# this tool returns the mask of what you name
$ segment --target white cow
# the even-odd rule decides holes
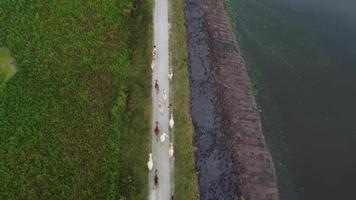
[[[174,125],[173,115],[172,113],[169,121],[169,125],[171,129],[172,129]]]
[[[169,137],[166,133],[162,133],[164,134],[161,134],[160,139],[161,143],[164,143],[165,140],[170,138]]]
[[[153,58],[151,64],[151,69],[153,72],[155,65],[155,58]]]
[[[158,101],[158,108],[161,115],[163,114],[164,110],[164,109],[160,101]]]
[[[153,166],[152,153],[149,154],[149,159],[147,163],[147,166],[150,172],[152,170]]]
[[[154,46],[152,52],[153,57],[155,58],[157,54],[157,50],[156,46]]]
[[[173,73],[171,69],[168,75],[168,79],[171,81],[173,77]]]
[[[164,88],[163,93],[163,100],[165,104],[168,98],[167,94]]]
[[[169,152],[169,157],[172,158],[174,154],[174,152],[173,143],[170,143],[169,147],[169,151],[168,154]]]

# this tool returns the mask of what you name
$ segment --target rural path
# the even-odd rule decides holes
[[[157,49],[155,59],[155,65],[152,77],[152,85],[154,86],[156,79],[159,85],[159,92],[158,95],[154,87],[152,87],[152,129],[151,133],[152,143],[152,148],[153,168],[149,173],[149,193],[148,200],[170,200],[173,192],[172,186],[173,162],[169,157],[169,144],[172,138],[169,131],[169,120],[170,116],[169,101],[170,83],[168,78],[169,70],[169,33],[168,10],[168,0],[155,0],[153,20],[154,30],[154,43]],[[154,130],[156,126],[156,121],[160,130],[159,137],[165,132],[168,136],[167,140],[161,143],[160,138],[155,135]],[[155,172],[156,168],[159,179],[158,187],[155,187],[154,180]],[[158,108],[159,101],[162,104],[163,112]],[[164,99],[164,91],[168,97],[165,103]]]

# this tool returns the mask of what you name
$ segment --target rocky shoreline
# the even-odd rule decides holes
[[[247,200],[279,200],[275,169],[262,130],[259,114],[256,110],[256,105],[249,79],[244,63],[240,53],[225,10],[223,0],[185,0],[185,16],[188,41],[188,56],[190,76],[191,96],[191,113],[195,131],[194,143],[199,186],[201,199],[238,199],[243,196]]]

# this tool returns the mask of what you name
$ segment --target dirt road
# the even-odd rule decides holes
[[[152,133],[152,145],[153,167],[152,171],[149,174],[149,200],[167,200],[171,199],[171,188],[172,162],[169,157],[169,145],[171,137],[169,131],[169,123],[170,111],[168,107],[169,105],[169,81],[168,77],[169,69],[169,33],[168,10],[168,0],[155,0],[154,15],[153,23],[154,25],[154,43],[157,47],[157,51],[153,73],[152,85],[154,85],[156,79],[159,86],[159,94],[152,86],[152,100],[153,107],[152,111],[153,117],[151,135]],[[155,135],[154,130],[156,126],[156,122],[158,122],[158,127],[160,130],[160,136],[165,133],[169,136],[162,144],[160,138]],[[158,180],[158,186],[155,186],[154,181],[155,171],[157,168]],[[163,109],[159,109],[158,103],[160,103]],[[167,98],[165,103],[164,90]]]

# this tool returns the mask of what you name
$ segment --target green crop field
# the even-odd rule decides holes
[[[0,146],[0,199],[143,199],[147,190],[147,174],[145,167],[148,145],[150,114],[150,74],[148,70],[152,41],[151,12],[152,4],[150,0],[94,0],[87,1],[75,0],[66,1],[0,0],[0,46],[5,53],[0,53]],[[11,66],[16,65],[15,71],[8,72],[9,61],[13,58],[15,62]]]

